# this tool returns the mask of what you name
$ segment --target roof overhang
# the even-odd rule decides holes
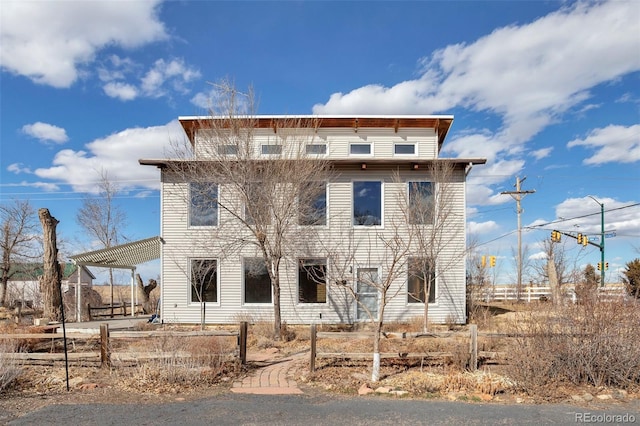
[[[109,268],[124,269],[134,269],[137,265],[160,258],[162,238],[157,236],[112,247],[75,255],[69,258],[78,265],[82,265]]]
[[[424,169],[435,163],[447,163],[464,167],[471,165],[486,164],[486,158],[441,158],[434,160],[416,159],[378,159],[354,158],[352,159],[337,159],[331,160],[321,159],[321,161],[326,161],[327,164],[337,167],[346,166],[358,166],[365,164],[394,167],[403,167],[407,166],[413,169]],[[163,159],[140,159],[139,164],[144,165],[153,166],[163,169],[170,166],[179,169],[181,164],[186,167],[198,164],[213,164],[216,162],[204,160],[185,160]],[[255,162],[294,161],[296,160],[256,159]]]
[[[325,115],[294,115],[290,116],[278,115],[258,115],[256,116],[239,116],[234,118],[240,121],[246,121],[246,126],[259,129],[273,129],[274,133],[279,129],[299,127],[310,128],[315,130],[333,128],[352,128],[356,133],[359,129],[374,128],[384,128],[393,129],[396,133],[401,129],[412,129],[421,128],[437,130],[439,146],[442,146],[454,119],[453,115],[365,115],[351,116],[337,115],[333,116]],[[215,123],[216,128],[230,127],[232,121],[229,117],[205,116],[187,116],[178,118],[190,141],[193,145],[197,130],[213,128]]]

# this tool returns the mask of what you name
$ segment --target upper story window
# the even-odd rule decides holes
[[[217,279],[218,275],[217,270],[217,260],[213,259],[192,259],[190,264],[191,290],[191,302],[211,302],[216,303],[218,300],[218,290]]]
[[[397,155],[416,155],[416,145],[414,144],[395,144],[394,147],[394,154]]]
[[[325,182],[310,182],[302,187],[298,196],[299,210],[298,225],[313,226],[321,226],[326,225],[327,201],[327,186]]]
[[[409,218],[408,219],[410,224],[433,224],[435,210],[433,191],[433,182],[419,182],[408,182],[409,214]]]
[[[198,226],[218,226],[218,193],[219,189],[218,184],[212,183],[191,182],[189,186],[190,203],[189,210],[189,226],[195,227]]]
[[[305,147],[305,153],[311,155],[325,155],[327,152],[327,145],[325,144],[307,144]]]
[[[407,303],[424,303],[427,299],[426,294],[428,289],[428,303],[435,303],[436,284],[434,263],[429,259],[413,257],[408,259]]]
[[[245,185],[244,189],[246,198],[244,208],[244,214],[246,223],[250,225],[257,225],[262,226],[271,224],[271,214],[270,216],[271,201],[265,191],[263,182],[250,182]]]
[[[217,150],[219,155],[237,155],[238,153],[238,147],[237,145],[229,144],[224,144],[222,145],[218,145]]]
[[[382,182],[378,181],[353,181],[353,226],[378,226],[382,224]]]
[[[352,143],[354,144],[350,144],[350,154],[353,155],[371,155],[372,153],[372,145],[369,143]]]
[[[261,151],[263,155],[278,155],[282,153],[282,145],[261,145]]]
[[[327,264],[326,259],[305,258],[307,259],[299,259],[298,278],[298,303],[326,303],[327,297],[327,279],[326,275],[327,271]]]

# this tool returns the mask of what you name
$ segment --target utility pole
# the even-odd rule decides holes
[[[521,190],[521,184],[526,180],[526,176],[522,179],[516,176],[515,191],[505,191],[501,192],[502,195],[509,194],[516,202],[518,241],[517,275],[517,296],[519,301],[522,288],[522,240],[521,213],[524,211],[521,207],[521,199],[528,194],[535,193],[535,190],[527,190],[525,191]]]

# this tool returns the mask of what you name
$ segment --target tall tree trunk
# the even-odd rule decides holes
[[[138,292],[142,299],[142,306],[144,314],[150,314],[153,310],[150,300],[150,295],[151,291],[157,287],[157,282],[153,279],[149,279],[149,284],[145,287],[144,283],[139,274],[136,274],[136,280],[137,284]]]
[[[6,303],[7,295],[9,274],[11,266],[9,250],[5,248],[9,247],[9,237],[10,231],[9,224],[7,221],[4,226],[4,240],[2,243],[4,248],[2,255],[2,279],[0,289],[0,306],[5,307]]]
[[[62,301],[60,296],[61,276],[61,269],[58,260],[58,255],[56,231],[56,227],[59,221],[50,215],[49,209],[43,208],[38,210],[38,215],[43,228],[43,243],[44,247],[43,266],[43,275],[40,280],[40,289],[43,296],[44,308],[44,317],[54,321],[62,321]]]
[[[552,301],[554,305],[561,305],[561,297],[560,286],[558,280],[553,253],[551,253],[551,257],[547,261],[547,270],[549,281],[549,285],[551,289],[552,297]]]

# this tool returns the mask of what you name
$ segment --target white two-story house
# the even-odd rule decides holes
[[[453,121],[453,115],[401,116],[261,116],[232,119],[221,117],[180,117],[189,149],[169,159],[140,159],[140,164],[161,169],[161,318],[164,322],[195,323],[232,323],[243,319],[272,320],[275,303],[279,302],[281,319],[289,324],[328,323],[354,323],[374,319],[382,310],[386,321],[404,321],[423,316],[427,302],[429,322],[465,322],[465,267],[466,249],[465,180],[472,165],[485,163],[485,159],[442,159],[438,155]],[[273,274],[277,269],[279,288],[274,293]],[[303,201],[306,187],[314,192],[310,200]],[[265,262],[265,252],[276,258],[274,262]]]

